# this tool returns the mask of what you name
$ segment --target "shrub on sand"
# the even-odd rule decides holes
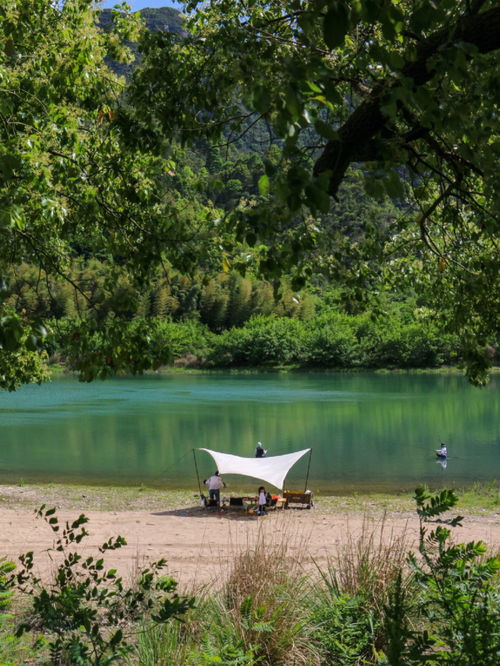
[[[346,666],[376,663],[376,655],[384,643],[384,608],[395,585],[402,580],[403,585],[408,586],[410,579],[402,574],[406,557],[407,547],[406,533],[386,535],[385,516],[380,525],[373,527],[365,518],[360,536],[356,538],[350,534],[329,562],[326,571],[319,569],[320,581],[311,593],[314,605],[311,623],[315,628],[315,639],[323,650],[322,664],[339,664]]]
[[[495,555],[488,555],[486,546],[482,541],[454,544],[450,527],[461,526],[462,516],[442,517],[458,502],[454,491],[445,489],[434,495],[422,487],[415,490],[415,499],[420,523],[418,555],[410,553],[408,558],[418,589],[418,595],[413,604],[413,612],[417,611],[418,623],[410,622],[407,594],[397,585],[385,610],[386,646],[386,664],[393,666],[416,666],[422,664],[465,666],[493,666],[499,663],[500,647],[500,579],[500,560]]]
[[[321,662],[319,650],[311,638],[309,586],[302,570],[302,559],[292,556],[292,551],[306,554],[306,546],[285,532],[279,543],[267,544],[265,532],[260,530],[254,544],[247,544],[242,551],[233,546],[232,565],[224,580],[219,575],[211,587],[205,588],[198,596],[197,605],[184,620],[183,624],[170,625],[142,637],[140,643],[140,663],[144,666],[203,666],[214,663],[230,666],[319,666]],[[161,649],[157,643],[160,636],[162,643]]]
[[[220,595],[213,597],[211,613],[221,618],[213,624],[230,630],[239,645],[246,651],[251,651],[257,663],[270,666],[280,664],[294,665],[305,664],[312,666],[320,663],[319,654],[311,640],[309,620],[309,604],[307,579],[302,570],[302,558],[292,557],[292,544],[296,552],[306,554],[306,546],[289,535],[285,531],[279,543],[268,544],[263,531],[259,532],[255,545],[236,555],[226,582]]]

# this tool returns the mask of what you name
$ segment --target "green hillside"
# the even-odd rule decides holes
[[[3,77],[0,171],[1,290],[0,317],[0,385],[10,389],[44,375],[43,358],[61,355],[88,380],[120,371],[138,372],[191,354],[200,365],[290,364],[321,367],[410,367],[463,362],[472,381],[482,383],[496,354],[498,301],[495,203],[497,196],[493,102],[498,68],[492,66],[498,50],[488,19],[497,9],[467,11],[449,38],[470,40],[466,58],[461,44],[437,50],[428,70],[425,50],[414,88],[409,76],[418,53],[399,33],[404,28],[433,50],[427,35],[454,24],[461,8],[430,9],[414,17],[405,3],[383,16],[359,2],[335,23],[335,8],[324,15],[318,3],[308,3],[308,20],[300,13],[282,14],[282,2],[210,3],[184,17],[174,8],[142,10],[143,28],[135,15],[104,10],[97,21],[94,3],[8,0],[0,15],[0,72]],[[285,355],[284,339],[294,342]],[[341,65],[332,55],[342,52]]]
[[[174,33],[180,33],[182,30],[182,13],[176,9],[171,7],[164,7],[160,8],[145,8],[138,11],[147,28],[152,31],[168,31]],[[100,23],[104,28],[108,28],[111,24],[112,9],[101,9]]]
[[[161,8],[144,8],[138,12],[141,18],[142,23],[152,32],[163,31],[179,35],[182,31],[183,14],[175,8],[169,7],[163,7]],[[113,71],[119,75],[129,79],[140,61],[140,56],[135,43],[128,42],[127,44],[135,56],[133,64],[125,64],[112,59],[107,59]],[[108,32],[112,27],[112,9],[102,9],[99,15],[99,26]]]

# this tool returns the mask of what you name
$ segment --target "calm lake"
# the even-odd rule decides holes
[[[500,466],[499,400],[495,377],[486,389],[473,389],[463,377],[447,375],[375,374],[216,374],[199,375],[151,376],[82,384],[74,379],[62,378],[41,386],[27,386],[14,393],[0,392],[0,481],[4,483],[33,482],[65,482],[125,485],[148,485],[197,489],[192,448],[203,447],[250,457],[259,439],[272,456],[311,447],[313,451],[308,486],[315,491],[332,492],[410,489],[423,482],[433,486],[457,486],[496,479]],[[285,486],[302,489],[307,468],[307,455],[292,470]],[[213,472],[213,460],[204,452],[196,453],[202,479]],[[436,461],[434,450],[442,440],[448,444],[449,459],[445,469]],[[253,489],[256,483],[238,476],[226,478],[230,489]]]

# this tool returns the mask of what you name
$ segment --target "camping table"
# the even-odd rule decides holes
[[[255,508],[257,504],[258,498],[255,496],[241,496],[239,497],[226,497],[222,498],[223,506],[226,508],[237,510],[242,510],[246,511],[250,508]]]
[[[250,509],[258,509],[258,496],[244,496],[242,497],[223,497],[221,502],[223,507],[227,509],[231,509],[248,511]],[[268,510],[281,510],[286,507],[287,501],[284,497],[278,497],[278,498],[273,505],[267,507]]]
[[[279,497],[274,504],[268,505],[266,507],[266,511],[283,509],[286,507],[287,501],[284,497]],[[258,509],[258,496],[253,497],[246,497],[242,498],[244,505],[246,509]]]
[[[255,510],[257,508],[258,496],[248,496],[242,498],[244,508],[247,512],[250,508]]]

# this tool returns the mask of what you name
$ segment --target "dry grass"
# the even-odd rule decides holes
[[[285,527],[278,540],[270,538],[269,524],[262,523],[252,540],[242,544],[232,540],[221,549],[230,553],[230,567],[221,561],[217,571],[217,553],[213,554],[215,573],[213,584],[198,591],[198,604],[196,609],[188,614],[182,624],[172,623],[164,629],[156,629],[143,636],[138,654],[141,666],[199,666],[210,663],[258,664],[264,666],[321,666],[319,653],[310,639],[310,613],[307,596],[310,589],[307,578],[301,569],[306,555],[306,539],[293,530],[292,525]]]
[[[385,513],[382,520],[374,523],[365,517],[360,535],[354,536],[348,532],[345,539],[338,549],[335,555],[329,560],[326,575],[331,584],[341,593],[352,595],[361,593],[376,612],[381,612],[387,598],[387,593],[400,571],[404,569],[409,548],[409,539],[406,529],[401,533],[396,533],[387,525]],[[324,571],[321,576],[326,580]]]
[[[279,540],[269,543],[268,536],[263,528],[259,529],[255,543],[236,554],[219,598],[219,611],[229,616],[226,620],[232,623],[244,647],[252,650],[259,663],[271,665],[282,664],[292,665],[319,664],[319,657],[310,642],[307,628],[309,616],[307,594],[309,590],[308,579],[303,572],[303,565],[307,556],[307,538],[302,534],[294,533],[289,525],[281,535]]]
[[[227,573],[223,587],[223,592],[229,605],[240,605],[249,594],[258,600],[268,587],[278,587],[285,584],[292,579],[302,579],[302,568],[307,556],[307,535],[297,532],[293,525],[284,522],[280,523],[284,528],[278,540],[274,540],[269,524],[261,523],[253,542],[249,540],[241,546],[233,541],[230,545],[229,549],[231,553],[232,565]]]

